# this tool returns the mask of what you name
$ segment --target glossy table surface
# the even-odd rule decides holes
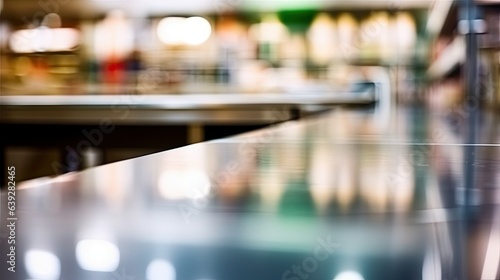
[[[497,116],[480,112],[475,143],[462,144],[467,115],[445,110],[433,115],[422,108],[394,108],[390,111],[370,110],[348,110],[339,108],[323,114],[220,140],[206,142],[52,178],[42,178],[17,184],[15,217],[16,273],[8,271],[8,232],[7,192],[2,192],[1,243],[1,279],[119,279],[239,280],[252,279],[498,279],[500,256],[500,123]],[[465,151],[474,153],[473,161],[463,159]]]

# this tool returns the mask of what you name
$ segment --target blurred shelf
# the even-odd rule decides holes
[[[203,0],[169,1],[144,0],[139,2],[131,1],[92,1],[77,0],[73,1],[62,1],[56,3],[52,6],[44,7],[44,9],[51,9],[57,8],[62,16],[68,18],[91,18],[116,9],[121,9],[137,17],[152,16],[161,16],[171,14],[183,15],[190,14],[216,14],[220,15],[226,12],[240,11],[245,12],[257,12],[310,9],[317,10],[338,9],[349,10],[398,9],[425,9],[429,7],[430,1],[426,0],[399,0],[387,1],[383,0],[363,1],[358,0],[352,1],[314,0],[289,0],[271,1],[249,0],[219,0],[209,1]],[[32,15],[41,10],[41,4],[35,1],[4,0],[4,7],[3,16],[8,19],[17,20],[27,15]]]

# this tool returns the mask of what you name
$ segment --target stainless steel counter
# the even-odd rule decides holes
[[[327,110],[335,106],[355,106],[370,107],[377,102],[381,91],[380,85],[373,83],[362,83],[355,86],[354,91],[344,92],[337,90],[299,93],[233,94],[214,93],[208,94],[163,95],[92,95],[70,96],[0,96],[0,118],[3,131],[15,131],[19,133],[6,133],[0,146],[1,164],[10,158],[15,157],[12,153],[16,149],[52,150],[52,158],[59,157],[66,167],[62,172],[80,170],[86,163],[71,164],[67,159],[75,157],[68,150],[75,150],[81,158],[85,158],[86,149],[92,148],[100,154],[98,164],[109,163],[121,159],[130,158],[126,154],[114,156],[116,149],[126,149],[136,155],[143,155],[184,145],[228,136]],[[52,162],[45,160],[45,164],[40,162],[32,177],[21,177],[26,179],[59,173],[59,168],[51,168]]]

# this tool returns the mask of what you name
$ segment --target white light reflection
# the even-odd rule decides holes
[[[79,265],[82,269],[92,271],[97,271],[108,272],[115,271],[118,267],[120,259],[120,255],[118,247],[114,244],[108,241],[102,240],[98,240],[88,239],[79,241],[76,247],[76,258]]]
[[[364,280],[363,276],[357,272],[355,271],[345,271],[340,273],[332,280]]]
[[[167,199],[177,200],[178,199],[196,199],[205,197],[210,193],[211,186],[210,180],[206,173],[196,170],[191,170],[167,170],[160,175],[158,185],[158,190],[161,196]]]
[[[496,279],[500,262],[500,223],[498,217],[497,218],[492,226],[492,227],[488,243],[486,255],[485,257],[481,279]]]
[[[61,270],[61,266],[59,258],[57,256],[50,252],[39,250],[29,250],[25,255],[25,263],[26,269],[30,278],[41,280],[55,280],[59,279]]]
[[[424,260],[422,271],[422,279],[425,280],[440,280],[441,278],[441,263],[439,253],[434,249],[430,249],[427,253]]]
[[[174,266],[169,262],[165,260],[161,259],[154,259],[148,266],[146,272],[146,279],[149,280],[175,280],[176,278],[176,271]]]

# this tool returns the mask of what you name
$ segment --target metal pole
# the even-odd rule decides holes
[[[459,279],[468,279],[468,265],[471,258],[468,254],[467,249],[469,241],[469,230],[471,215],[472,205],[476,203],[477,195],[475,185],[475,157],[476,149],[474,145],[477,141],[478,129],[478,122],[480,106],[479,93],[480,88],[479,83],[478,47],[477,22],[478,10],[473,0],[462,0],[460,14],[459,31],[465,36],[466,48],[466,55],[464,69],[465,97],[465,102],[466,116],[464,142],[464,155],[463,174],[462,199],[461,215],[459,223],[459,235],[458,242],[460,243],[458,247],[461,265],[459,273]]]
[[[464,79],[465,85],[465,106],[467,113],[466,115],[467,119],[465,131],[465,144],[470,144],[465,146],[464,151],[464,192],[464,201],[465,205],[470,205],[473,201],[473,196],[475,177],[473,165],[475,156],[475,148],[473,144],[477,144],[478,124],[478,119],[480,107],[479,89],[480,91],[478,76],[479,72],[478,59],[478,37],[475,28],[474,20],[477,19],[477,7],[472,0],[462,0],[465,2],[462,8],[462,22],[467,24],[465,36],[466,44],[465,75]]]

